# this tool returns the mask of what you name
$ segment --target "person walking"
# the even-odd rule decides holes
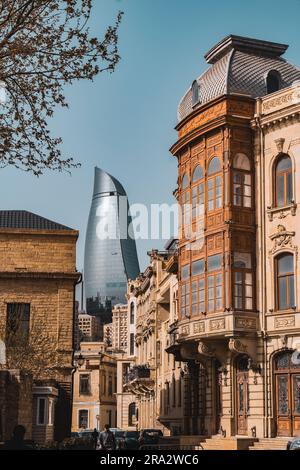
[[[116,444],[115,437],[108,424],[107,423],[104,427],[104,429],[100,434],[100,446],[102,450],[115,450],[116,448]]]
[[[92,433],[92,437],[94,444],[94,448],[97,449],[98,441],[99,433],[95,427]]]

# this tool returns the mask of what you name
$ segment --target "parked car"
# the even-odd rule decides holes
[[[287,446],[287,450],[300,450],[300,437],[296,437],[288,442]]]
[[[140,433],[139,442],[140,446],[154,445],[158,444],[160,439],[163,435],[162,431],[158,429],[142,429]]]
[[[141,434],[137,431],[126,431],[124,434],[124,448],[127,449],[135,450],[139,449],[140,445],[139,439],[140,435]]]
[[[124,439],[125,435],[125,431],[118,429],[113,429],[112,431],[115,437],[116,445],[116,449],[124,449],[125,440]]]

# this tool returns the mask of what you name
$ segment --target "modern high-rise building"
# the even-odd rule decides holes
[[[101,169],[95,167],[95,173],[94,188],[86,235],[84,268],[85,290],[86,305],[87,313],[100,316],[103,321],[107,321],[111,311],[112,306],[125,302],[125,297],[128,279],[133,279],[140,273],[135,241],[132,233],[128,233],[130,230],[131,218],[129,214],[129,205],[126,193],[119,181]]]

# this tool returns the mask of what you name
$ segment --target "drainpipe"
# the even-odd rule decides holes
[[[266,205],[265,200],[265,177],[264,156],[265,152],[264,143],[264,132],[260,122],[261,98],[259,101],[259,112],[256,116],[256,125],[259,130],[259,152],[260,160],[259,164],[260,170],[260,181],[259,183],[261,199],[260,216],[261,229],[260,232],[261,256],[260,268],[261,280],[261,290],[260,299],[262,318],[262,328],[263,350],[263,368],[264,372],[263,376],[264,384],[264,419],[263,424],[264,438],[269,436],[268,428],[269,407],[268,406],[268,379],[267,368],[268,364],[267,357],[267,337],[266,330],[267,332],[266,317],[266,300],[267,296],[266,283],[266,258],[265,235],[265,222],[266,218],[265,213],[265,209]]]

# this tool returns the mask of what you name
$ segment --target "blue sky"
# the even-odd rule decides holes
[[[2,209],[23,209],[32,211],[80,230],[80,238],[78,244],[78,269],[82,269],[85,231],[91,200],[94,166],[98,165],[119,179],[127,191],[131,203],[174,203],[172,193],[176,186],[177,172],[177,162],[169,153],[169,148],[176,139],[175,131],[177,103],[195,78],[207,68],[203,56],[214,44],[228,34],[236,34],[291,44],[285,57],[294,63],[300,65],[300,37],[299,32],[300,0],[252,0],[248,2],[239,0],[217,0],[208,2],[200,0],[95,0],[95,6],[91,25],[94,33],[103,32],[106,26],[112,23],[119,8],[125,12],[120,31],[120,52],[122,59],[114,74],[101,74],[94,83],[82,82],[66,90],[70,106],[69,110],[58,110],[51,123],[52,130],[64,138],[63,150],[82,163],[82,168],[73,171],[72,176],[66,174],[48,173],[38,179],[13,168],[1,169],[0,174],[0,196]],[[149,240],[137,242],[141,268],[145,269],[148,260],[146,251],[152,248],[162,248],[166,241]]]

